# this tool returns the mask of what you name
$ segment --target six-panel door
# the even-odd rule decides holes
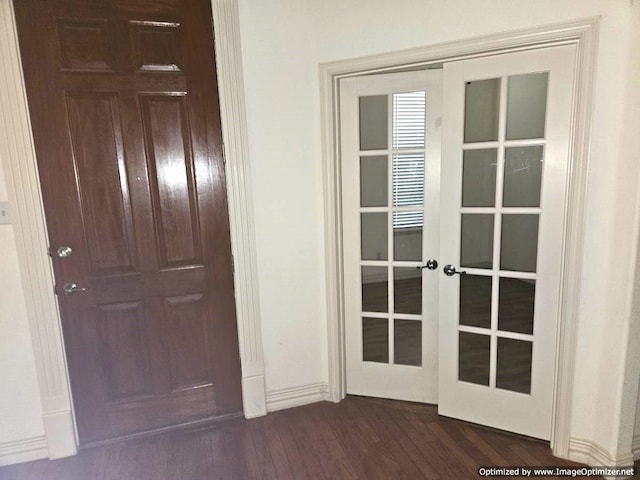
[[[106,2],[23,0],[15,3],[21,50],[64,334],[80,444],[241,411],[240,377],[229,232],[209,1],[205,0]],[[55,254],[62,245],[71,248],[68,257]],[[76,291],[67,295],[63,286],[76,285]]]

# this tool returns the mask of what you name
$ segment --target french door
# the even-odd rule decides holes
[[[437,403],[440,414],[544,439],[550,439],[559,308],[575,51],[573,45],[541,49],[445,63],[442,71],[423,71],[341,79],[340,100],[347,393]],[[438,125],[442,124],[442,150]]]
[[[441,91],[441,70],[350,78],[341,82],[342,161],[344,235],[346,302],[347,393],[435,403],[437,399],[437,325],[438,319],[437,272],[422,268],[438,251]]]
[[[550,439],[556,351],[556,341],[569,149],[574,46],[564,46],[450,63],[444,65],[443,148],[441,182],[440,258],[445,269],[440,277],[439,368],[439,413],[445,415],[545,439]]]

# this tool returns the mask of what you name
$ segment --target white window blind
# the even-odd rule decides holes
[[[424,152],[397,152],[397,150],[408,149],[423,149],[425,145],[425,91],[398,93],[393,95],[393,122],[392,141],[393,147],[396,152],[393,156],[393,203],[395,207],[412,206],[422,206],[424,201]],[[423,212],[419,212],[395,212],[393,220],[394,229],[423,227]]]
[[[393,149],[414,148],[423,148],[425,143],[425,91],[415,91],[417,92],[398,93],[393,95]]]

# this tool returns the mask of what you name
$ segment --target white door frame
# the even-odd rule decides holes
[[[14,209],[13,222],[39,388],[43,417],[44,437],[15,443],[23,461],[42,457],[46,451],[49,458],[58,458],[76,454],[77,440],[69,379],[57,302],[53,292],[54,279],[50,260],[47,253],[49,247],[45,222],[17,39],[12,0],[0,0],[0,125],[0,156],[5,174],[9,199]],[[211,0],[214,23],[218,84],[224,147],[226,158],[226,174],[232,251],[234,259],[234,276],[238,335],[242,372],[243,409],[245,417],[251,418],[267,414],[263,354],[260,322],[255,241],[248,153],[247,126],[242,71],[238,5],[236,0]]]
[[[341,78],[373,73],[391,72],[411,68],[418,68],[450,61],[570,44],[576,45],[576,60],[569,161],[569,173],[567,195],[567,212],[563,235],[563,254],[560,314],[558,320],[558,335],[551,445],[554,455],[565,458],[569,457],[570,419],[576,347],[579,289],[582,266],[583,235],[586,212],[585,199],[589,158],[590,130],[598,24],[598,17],[584,20],[504,33],[378,55],[322,64],[320,68],[324,197],[326,307],[328,327],[329,399],[338,403],[346,394],[344,292],[340,179],[339,82]]]

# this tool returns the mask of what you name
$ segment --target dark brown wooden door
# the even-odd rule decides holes
[[[14,4],[43,197],[75,407],[81,444],[241,411],[240,373],[227,205],[213,43],[212,20],[209,0],[16,0]],[[72,254],[62,258],[55,253],[60,246],[70,246]],[[64,284],[76,284],[82,290],[65,296]]]

